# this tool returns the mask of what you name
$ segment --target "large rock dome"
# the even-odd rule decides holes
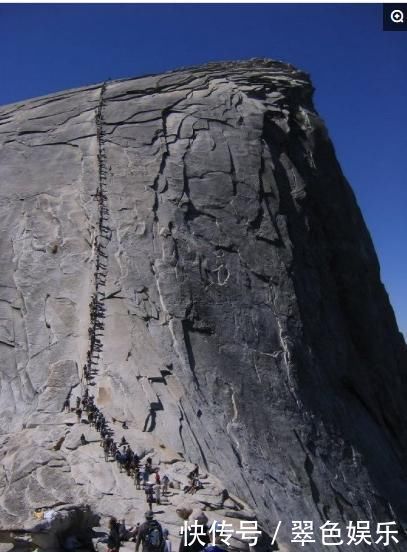
[[[38,536],[33,512],[41,508],[58,510],[67,524],[82,510],[81,524],[95,512],[104,524],[111,513],[128,519],[145,510],[144,498],[113,462],[105,462],[97,430],[75,412],[76,400],[87,390],[119,441],[122,434],[143,459],[147,455],[182,488],[194,462],[207,477],[207,487],[194,495],[193,502],[213,517],[234,517],[233,503],[216,510],[216,495],[226,487],[248,520],[254,516],[270,537],[279,521],[278,550],[297,550],[290,533],[292,520],[312,520],[316,529],[329,520],[346,525],[350,520],[397,521],[400,543],[387,549],[407,550],[400,527],[407,521],[406,450],[407,352],[381,279],[376,254],[354,196],[340,168],[326,130],[312,103],[313,87],[307,74],[280,62],[259,59],[233,63],[215,63],[152,76],[104,83],[0,108],[0,222],[1,226],[0,323],[1,375],[0,408],[0,539],[24,548],[30,540],[51,551],[57,543]],[[176,534],[176,509],[185,497],[176,495],[157,517]],[[358,550],[382,550],[381,546],[360,544]],[[325,550],[317,534],[312,551]],[[83,366],[92,371],[87,383]],[[95,308],[100,318],[95,331]],[[87,445],[79,444],[83,432]]]

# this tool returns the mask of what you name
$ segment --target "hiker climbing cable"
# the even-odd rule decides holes
[[[146,522],[141,525],[138,534],[135,547],[135,552],[138,552],[141,543],[142,545],[142,552],[163,552],[165,544],[162,527],[159,522],[155,520],[152,512],[150,511],[145,513]]]
[[[168,529],[163,529],[164,547],[164,551],[162,552],[172,552],[172,544],[170,540],[169,539],[169,533]]]
[[[137,490],[139,490],[141,489],[140,482],[140,471],[138,467],[134,469],[134,484]]]
[[[148,483],[149,479],[149,473],[145,468],[142,473],[143,480],[143,484],[144,488]]]
[[[162,493],[164,497],[168,492],[169,486],[169,477],[165,474],[162,479]]]
[[[189,478],[193,480],[193,479],[198,477],[199,475],[199,468],[198,464],[195,464],[193,469],[188,476]]]
[[[148,484],[145,488],[146,501],[148,505],[150,511],[152,511],[152,505],[154,501],[154,493],[153,486],[152,484]]]
[[[160,484],[156,484],[154,487],[154,491],[156,499],[156,504],[159,505],[161,504],[161,489]]]
[[[121,544],[120,537],[120,528],[116,518],[112,517],[109,521],[109,534],[107,542],[108,548],[108,552],[119,552]]]

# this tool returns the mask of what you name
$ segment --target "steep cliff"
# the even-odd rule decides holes
[[[268,60],[211,64],[161,75],[111,82],[0,108],[0,205],[1,213],[0,338],[1,360],[0,428],[0,528],[7,537],[11,530],[32,531],[34,508],[86,504],[103,516],[143,511],[143,502],[114,464],[104,462],[96,431],[63,408],[67,396],[73,406],[86,387],[82,372],[89,348],[89,301],[98,292],[104,315],[92,364],[93,378],[89,387],[107,420],[127,420],[126,438],[140,454],[148,453],[175,478],[187,461],[198,463],[220,489],[224,486],[252,509],[270,536],[279,520],[283,521],[277,539],[279,550],[296,550],[290,536],[291,520],[313,520],[316,527],[327,520],[407,521],[406,448],[407,351],[382,284],[376,254],[352,192],[341,171],[323,123],[313,107],[309,76],[288,65]],[[79,446],[79,435],[85,430],[89,445]],[[387,549],[407,550],[402,534],[398,545]],[[176,526],[169,507],[163,520]],[[317,538],[312,550],[324,550]],[[361,544],[359,550],[382,549]]]

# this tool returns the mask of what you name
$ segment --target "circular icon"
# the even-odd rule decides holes
[[[403,11],[396,9],[397,10],[393,10],[390,15],[390,18],[393,23],[404,23],[404,15]]]

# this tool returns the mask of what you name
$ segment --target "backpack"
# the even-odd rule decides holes
[[[150,549],[158,550],[162,548],[163,541],[163,537],[161,527],[158,522],[154,522],[149,525],[146,533],[145,542],[146,546]]]

